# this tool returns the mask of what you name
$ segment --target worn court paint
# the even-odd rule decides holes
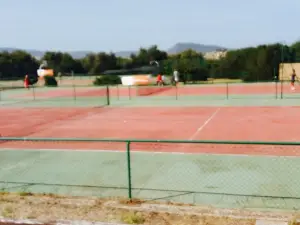
[[[175,154],[137,154],[133,152],[131,160],[133,196],[139,198],[169,200],[226,207],[264,208],[293,209],[300,208],[300,193],[299,189],[300,179],[298,175],[300,168],[300,158],[294,157],[271,157],[220,155],[189,154],[185,155]],[[73,195],[86,196],[127,196],[128,179],[126,154],[118,152],[91,152],[27,151],[8,151],[0,151],[0,189],[8,191],[24,191]]]

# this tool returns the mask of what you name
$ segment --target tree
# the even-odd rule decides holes
[[[228,51],[225,57],[217,60],[206,60],[201,53],[189,49],[178,54],[173,55],[169,55],[154,45],[149,48],[142,48],[135,54],[133,54],[128,58],[117,57],[114,53],[108,53],[102,52],[90,54],[81,59],[74,59],[70,54],[62,52],[46,52],[41,60],[46,60],[50,68],[54,69],[56,73],[68,74],[72,71],[75,73],[104,74],[127,74],[150,73],[155,74],[159,72],[170,76],[176,68],[186,81],[192,82],[209,78],[221,78],[242,79],[245,81],[269,81],[274,79],[274,75],[278,76],[279,64],[283,62],[290,63],[300,60],[300,43],[299,41],[290,46],[278,44],[268,45],[262,45],[254,47],[250,47]],[[11,53],[7,52],[0,52],[0,74],[2,79],[18,79],[23,78],[26,73],[34,73],[35,75],[40,62],[25,51],[16,51]],[[148,65],[151,60],[159,61],[160,68]]]
[[[131,58],[131,68],[137,67],[141,67],[147,65],[149,65],[149,62],[154,60],[159,61],[161,61],[167,59],[168,57],[166,52],[159,50],[157,46],[155,45],[147,49],[141,47],[137,55],[133,54],[132,54],[130,58]]]
[[[90,54],[88,55],[82,60],[83,64],[83,68],[90,74],[100,74],[107,70],[111,70],[118,69],[119,65],[118,63],[120,60],[120,59],[116,57],[114,53],[112,53],[108,54],[104,52],[99,52],[101,53],[94,54]]]
[[[0,52],[0,70],[1,78],[4,79],[17,79],[24,78],[25,74],[36,74],[37,69],[39,64],[37,60],[25,51],[15,51],[11,53],[5,52]]]
[[[71,55],[67,53],[57,52],[46,52],[42,58],[42,60],[46,60],[48,64],[49,67],[53,69],[57,73],[59,72],[65,74],[69,74],[73,71],[75,73],[84,73],[85,71],[81,61],[79,60],[74,59]]]
[[[295,49],[296,53],[296,54],[300,56],[300,41],[298,41],[294,43],[291,45],[291,48]]]

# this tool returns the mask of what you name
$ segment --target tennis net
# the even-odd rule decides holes
[[[102,87],[92,87],[84,86],[80,87],[72,86],[65,86],[63,87],[33,87],[29,89],[21,88],[23,89],[2,89],[0,92],[0,105],[7,105],[16,104],[24,106],[34,106],[38,107],[57,106],[74,106],[93,107],[104,106],[109,104],[109,95],[108,88]]]

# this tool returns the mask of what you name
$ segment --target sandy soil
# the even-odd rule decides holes
[[[28,193],[0,193],[0,210],[2,219],[12,219],[33,220],[43,224],[54,224],[54,221],[62,220],[104,222],[127,224],[184,225],[195,224],[216,225],[229,225],[233,224],[246,225],[254,225],[257,219],[263,219],[283,221],[288,221],[295,220],[298,215],[294,212],[265,212],[242,210],[222,209],[218,209],[210,207],[185,205],[170,203],[144,202],[139,200],[130,201],[123,199],[106,199],[79,197],[68,197],[49,195],[35,195]],[[7,223],[0,223],[8,225],[13,223]]]

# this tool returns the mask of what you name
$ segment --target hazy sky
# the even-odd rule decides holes
[[[14,47],[27,49],[48,50],[79,50],[110,51],[135,50],[142,46],[147,47],[156,43],[161,49],[166,49],[178,42],[191,42],[205,44],[214,44],[226,47],[233,48],[264,43],[284,42],[290,43],[300,39],[300,29],[298,25],[300,20],[300,0],[213,0],[109,0],[0,0],[0,47]]]

